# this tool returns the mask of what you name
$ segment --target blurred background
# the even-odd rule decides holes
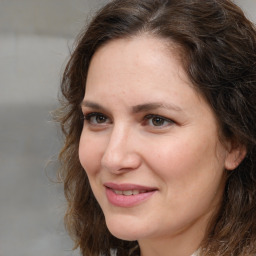
[[[86,22],[100,6],[107,2],[107,0],[0,0],[0,256],[70,256],[79,255],[78,251],[72,252],[73,245],[64,228],[62,219],[66,208],[62,185],[50,181],[55,178],[58,165],[56,159],[61,143],[61,136],[58,131],[57,126],[51,119],[50,111],[56,109],[58,89],[62,73],[75,37]],[[236,0],[235,2],[242,7],[249,18],[256,22],[256,0]]]
[[[100,0],[0,0],[0,256],[64,256],[79,255],[78,251],[72,252],[73,245],[66,232],[63,225],[63,217],[66,206],[62,185],[50,181],[55,178],[58,166],[56,161],[61,142],[61,137],[57,131],[57,125],[51,120],[50,111],[55,109],[57,105],[57,93],[60,82],[60,77],[68,57],[74,38],[87,21],[88,17],[105,2]]]

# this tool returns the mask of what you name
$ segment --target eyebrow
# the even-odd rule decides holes
[[[135,113],[144,112],[154,110],[161,108],[167,109],[179,112],[183,110],[179,107],[173,104],[168,104],[160,102],[148,102],[150,103],[146,103],[137,105],[130,107],[132,108],[132,112]],[[97,110],[101,110],[106,111],[106,109],[104,107],[97,103],[90,101],[82,101],[81,106],[82,107],[88,107]]]
[[[173,104],[168,104],[160,102],[148,102],[150,103],[140,104],[132,107],[132,111],[135,113],[136,113],[154,110],[161,108],[177,111],[181,111],[183,110],[179,107]]]
[[[86,107],[91,108],[97,110],[105,110],[105,108],[99,104],[91,101],[82,101],[81,106],[82,107]]]

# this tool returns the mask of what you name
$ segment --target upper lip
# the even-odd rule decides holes
[[[105,184],[104,182],[104,186],[113,190],[126,191],[131,190],[148,191],[153,191],[158,189],[154,187],[150,187],[142,185],[130,184],[128,183],[118,184],[110,182],[106,182]]]

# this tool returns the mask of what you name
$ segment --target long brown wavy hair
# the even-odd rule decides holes
[[[136,247],[137,242],[124,241],[116,238],[107,230],[103,214],[92,192],[86,173],[79,162],[78,153],[79,141],[83,125],[81,114],[80,104],[84,96],[88,69],[92,57],[99,48],[111,40],[130,37],[145,33],[150,34],[155,37],[167,39],[181,48],[182,63],[187,74],[198,92],[203,95],[213,110],[219,123],[221,136],[243,145],[247,148],[247,155],[240,165],[233,171],[226,171],[227,175],[226,185],[220,209],[209,224],[208,230],[202,243],[200,255],[241,256],[256,255],[256,31],[254,26],[244,15],[241,9],[229,0],[115,0],[110,2],[99,11],[87,27],[81,32],[64,72],[61,87],[61,108],[56,112],[65,138],[65,143],[59,156],[61,164],[60,174],[63,180],[68,207],[65,217],[66,226],[74,240],[76,247],[80,247],[82,255],[87,256],[111,255],[113,249],[117,255],[127,256],[132,248]]]

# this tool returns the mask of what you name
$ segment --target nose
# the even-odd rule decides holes
[[[141,158],[137,147],[138,139],[136,142],[136,135],[130,130],[120,127],[114,128],[109,136],[108,142],[105,151],[101,160],[102,167],[113,173],[118,174],[129,171],[137,169],[141,164]]]

